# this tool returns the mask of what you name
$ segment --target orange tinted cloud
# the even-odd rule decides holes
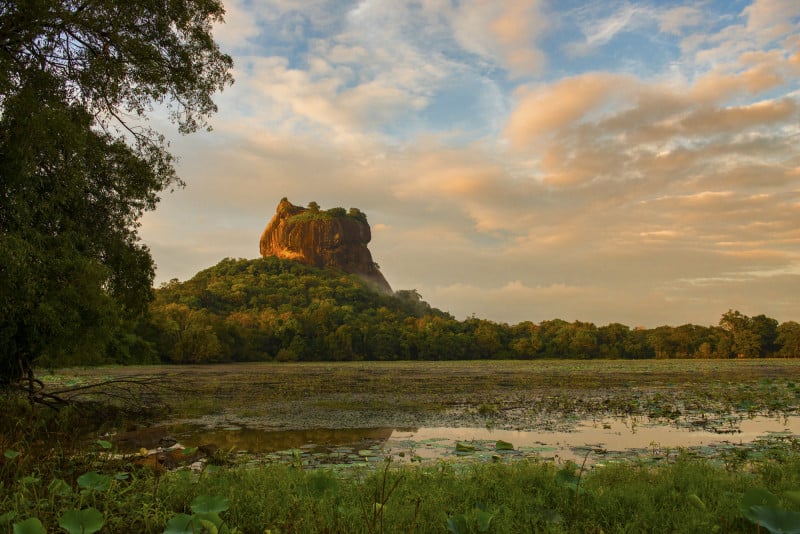
[[[798,105],[796,101],[787,98],[775,101],[766,101],[744,106],[737,106],[726,108],[702,108],[692,113],[680,121],[680,129],[688,135],[704,135],[728,132],[741,132],[754,127],[769,126],[773,123],[791,119],[798,111]]]
[[[510,0],[499,2],[492,0],[469,0],[461,3],[451,15],[456,37],[465,48],[488,58],[496,59],[507,68],[513,77],[541,72],[547,57],[537,46],[537,41],[547,28],[547,18],[543,15],[540,0]]]
[[[767,36],[772,38],[780,36],[793,31],[792,19],[800,16],[800,4],[795,0],[757,0],[743,10],[748,19],[747,24],[748,29],[755,32],[764,32]]]
[[[506,132],[515,146],[524,146],[544,136],[555,134],[560,130],[576,123],[619,91],[624,91],[626,86],[636,82],[631,78],[607,73],[590,73],[562,80],[552,85],[536,88],[530,90],[524,89],[517,92],[518,104],[509,120]]]

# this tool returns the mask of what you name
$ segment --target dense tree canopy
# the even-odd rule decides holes
[[[270,257],[256,260],[225,260],[185,282],[172,281],[156,291],[149,320],[141,325],[139,333],[165,362],[184,363],[251,361],[523,359],[548,358],[592,359],[597,358],[730,358],[735,357],[800,356],[800,329],[794,321],[777,325],[777,321],[761,315],[751,318],[733,310],[724,314],[719,326],[663,326],[651,329],[633,328],[617,323],[601,326],[586,322],[555,319],[535,324],[527,321],[513,326],[472,317],[462,321],[429,306],[415,290],[399,290],[392,296],[373,292],[357,277],[333,270],[320,270],[287,260]]]
[[[153,265],[148,249],[138,240],[137,227],[142,212],[155,208],[160,191],[180,183],[162,135],[147,127],[147,115],[154,105],[163,105],[182,132],[195,131],[215,109],[211,94],[230,83],[231,59],[220,52],[211,35],[211,25],[225,13],[218,0],[125,1],[121,0],[0,0],[0,313],[0,386],[30,374],[31,363],[41,356],[56,362],[61,355],[79,354],[84,362],[104,351],[121,323],[145,309],[152,293]],[[119,350],[120,336],[113,340]]]

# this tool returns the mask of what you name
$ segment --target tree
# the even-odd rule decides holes
[[[598,348],[597,327],[592,323],[588,323],[576,321],[571,325],[570,353],[570,357],[581,359],[590,359],[597,356]]]
[[[219,361],[222,356],[223,348],[214,329],[214,323],[219,321],[206,309],[196,310],[182,304],[172,304],[153,308],[154,319],[161,329],[164,340],[159,344],[161,354],[167,357],[172,363],[195,363]]]
[[[359,209],[354,207],[349,208],[347,215],[357,220],[366,224],[367,220],[366,214]]]
[[[762,314],[757,316],[752,317],[750,322],[751,328],[759,341],[759,355],[762,357],[771,357],[777,350],[777,346],[778,328],[779,324],[777,320]]]
[[[542,349],[542,356],[545,358],[564,358],[568,357],[569,351],[569,337],[565,333],[570,327],[569,323],[561,319],[554,319],[552,320],[542,321],[539,325],[538,333]]]
[[[347,213],[345,209],[341,207],[336,207],[326,210],[326,213],[335,218],[340,218],[344,217],[348,214]]]
[[[525,321],[510,327],[511,340],[509,346],[511,350],[513,358],[520,359],[534,359],[543,346],[539,334],[539,327],[530,321]]]
[[[224,9],[218,0],[139,2],[116,0],[0,0],[0,255],[0,385],[8,385],[24,377],[33,385],[33,363],[42,356],[57,363],[59,354],[100,351],[124,319],[142,313],[152,295],[153,263],[148,248],[140,243],[137,231],[140,216],[157,205],[159,194],[168,187],[181,184],[163,136],[149,127],[146,119],[154,105],[163,105],[183,134],[206,126],[209,115],[216,111],[211,95],[231,83],[231,58],[220,52],[211,35],[211,24],[222,19]]]
[[[729,310],[720,320],[720,325],[730,336],[735,353],[743,357],[765,357],[773,354],[776,348],[778,321],[763,315],[756,316],[751,318],[736,311]]]
[[[794,321],[788,321],[780,324],[777,329],[777,343],[780,347],[778,355],[787,358],[793,358],[800,357],[800,324]]]
[[[618,323],[612,323],[606,326],[600,326],[597,331],[599,354],[601,358],[626,358],[630,356],[626,352],[626,344],[630,331],[628,326]]]

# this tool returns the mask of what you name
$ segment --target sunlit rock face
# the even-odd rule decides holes
[[[272,256],[299,261],[304,264],[320,268],[333,267],[348,273],[356,274],[369,283],[377,290],[387,293],[392,293],[391,288],[374,262],[367,245],[371,239],[371,231],[365,215],[357,210],[351,209],[350,212],[331,210],[325,211],[294,206],[284,197],[278,205],[275,214],[267,225],[260,239],[260,253],[262,257]]]

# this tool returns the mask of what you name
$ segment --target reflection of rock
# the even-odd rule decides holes
[[[113,443],[118,450],[125,454],[145,452],[133,462],[137,466],[150,468],[157,471],[170,470],[190,465],[214,455],[219,447],[209,443],[192,449],[186,449],[173,437],[169,428],[165,426],[154,426],[145,428],[118,433],[113,438]]]
[[[316,206],[312,209],[295,206],[284,197],[277,207],[276,212],[266,227],[260,238],[260,252],[262,256],[275,256],[285,259],[291,259],[317,268],[334,267],[352,274],[356,274],[380,291],[388,293],[393,292],[373,260],[367,245],[371,239],[371,231],[365,215],[352,207],[349,213],[340,207],[329,210],[319,210]]]
[[[314,446],[309,450],[324,450],[329,448],[359,444],[363,442],[384,443],[392,436],[393,428],[314,429],[292,430],[269,430],[256,428],[224,429],[209,429],[203,425],[192,428],[183,428],[180,433],[183,443],[213,442],[224,450],[248,451],[252,453],[268,453],[281,450]]]
[[[113,438],[113,442],[120,451],[127,452],[137,451],[143,448],[148,449],[159,447],[168,448],[174,445],[177,441],[170,433],[166,427],[160,426],[151,427],[123,432],[116,434]]]
[[[191,465],[214,455],[217,451],[218,447],[212,444],[206,444],[193,449],[186,449],[181,446],[168,450],[159,450],[149,453],[134,461],[135,465],[152,469],[156,471],[173,470],[179,467]]]

